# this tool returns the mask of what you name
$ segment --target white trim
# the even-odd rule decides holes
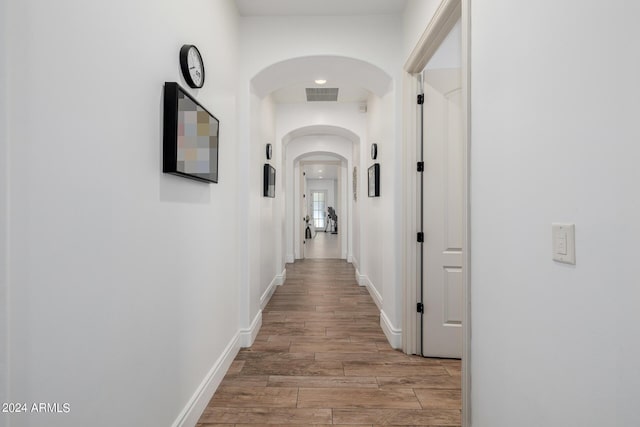
[[[262,309],[256,315],[249,328],[239,330],[239,341],[240,347],[244,348],[248,348],[253,344],[262,324]]]
[[[402,345],[402,329],[395,327],[382,309],[380,312],[380,325],[388,341],[392,348],[396,349],[400,349]]]
[[[239,331],[234,336],[221,355],[214,364],[174,422],[171,427],[190,427],[195,426],[210,400],[223,379],[225,375],[239,351],[240,347],[239,343],[240,335]]]
[[[472,336],[471,313],[471,254],[472,250],[470,237],[471,227],[471,195],[470,191],[471,185],[470,175],[471,167],[470,159],[471,139],[471,119],[472,115],[471,106],[471,19],[470,11],[471,5],[470,0],[462,0],[461,21],[462,35],[461,40],[462,48],[462,104],[464,109],[463,116],[463,126],[466,131],[463,135],[465,139],[463,146],[464,176],[463,199],[466,206],[463,210],[463,227],[462,246],[466,250],[462,262],[463,286],[463,303],[462,324],[463,342],[462,371],[462,416],[461,421],[462,427],[472,427],[471,384],[471,342]]]
[[[369,278],[362,274],[359,278],[359,286],[365,286],[375,303],[378,309],[382,310],[382,302],[383,300],[381,295],[373,285]]]
[[[419,93],[418,75],[412,75],[405,72],[403,77],[404,103],[403,113],[404,119],[403,139],[404,143],[403,148],[405,152],[403,170],[407,171],[403,177],[403,183],[405,206],[404,218],[407,225],[405,232],[405,241],[403,257],[403,316],[402,325],[404,333],[402,350],[408,354],[418,354],[419,332],[420,317],[415,308],[418,301],[419,292],[418,273],[418,245],[416,238],[418,219],[418,197],[417,174],[414,169],[418,159],[417,152],[417,147],[419,135],[417,130],[419,109],[414,97]]]
[[[260,310],[264,309],[270,300],[272,295],[275,290],[276,286],[278,286],[277,275],[271,282],[270,284],[260,298]]]
[[[381,295],[373,285],[369,278],[365,275],[360,275],[356,269],[356,277],[360,286],[366,287],[373,300],[380,311],[380,325],[390,345],[395,349],[400,349],[402,346],[402,342],[403,336],[401,328],[395,327],[383,310],[383,299]]]
[[[278,275],[276,275],[277,283],[278,286],[280,286],[284,284],[286,280],[287,271],[285,267],[282,272]]]
[[[442,0],[439,6],[427,27],[411,53],[404,66],[404,70],[410,73],[418,73],[422,71],[461,16],[461,0]]]
[[[270,300],[274,292],[276,287],[283,285],[286,279],[286,267],[281,273],[276,275],[260,298],[260,309],[263,310],[266,306]]]
[[[472,336],[471,313],[471,279],[469,274],[471,265],[470,218],[470,190],[471,184],[470,177],[471,111],[470,95],[471,75],[470,65],[471,37],[470,0],[442,0],[435,14],[404,65],[406,89],[414,84],[407,77],[422,71],[432,56],[458,20],[461,19],[462,35],[462,76],[464,141],[463,149],[464,163],[464,185],[463,194],[465,205],[463,212],[463,277],[463,317],[462,321],[463,337],[462,376],[462,427],[472,427],[471,402],[471,340]],[[416,297],[414,293],[417,288],[415,273],[417,266],[416,252],[411,245],[415,237],[414,206],[408,201],[404,206],[404,216],[407,228],[405,235],[408,240],[405,245],[406,257],[403,274],[405,288],[403,305],[405,310],[403,322],[411,322],[411,317],[407,312],[413,309],[411,299]],[[415,140],[415,125],[407,115],[414,111],[415,93],[405,92],[403,102],[408,108],[405,113],[404,127],[405,135],[404,157],[409,166],[416,164],[412,160],[414,148],[410,142]],[[404,182],[409,183],[415,178],[412,167],[408,167]],[[405,352],[408,346],[406,340],[411,339],[408,334],[413,333],[410,328],[405,328]],[[405,200],[410,201],[409,194],[412,189],[405,191]]]
[[[285,261],[287,263],[293,263],[295,262],[295,258],[293,254],[286,254]]]

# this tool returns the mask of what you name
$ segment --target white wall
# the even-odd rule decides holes
[[[421,37],[442,0],[408,0],[403,15],[403,41],[402,58],[404,62],[407,59]],[[403,61],[400,65],[404,65]]]
[[[347,173],[351,177],[350,184],[348,188],[349,193],[348,198],[352,207],[352,226],[350,227],[352,235],[352,262],[356,270],[356,274],[359,276],[359,271],[361,240],[361,234],[360,207],[362,203],[362,198],[366,196],[365,188],[361,176],[361,169],[360,152],[362,143],[359,141],[353,142],[352,157],[352,164],[350,168],[347,168]],[[353,174],[354,166],[356,169],[356,201],[353,197]]]
[[[243,72],[248,81],[265,68],[277,62],[293,58],[317,55],[336,55],[355,58],[366,61],[381,68],[391,75],[397,67],[398,46],[401,42],[402,22],[401,16],[370,15],[372,16],[296,16],[242,17],[240,21]]]
[[[360,113],[358,103],[306,103],[302,104],[276,104],[276,139],[280,142],[286,135],[295,130],[305,127],[315,125],[330,125],[347,129],[359,136],[364,138],[366,131],[366,114]]]
[[[425,67],[426,70],[430,70],[452,68],[461,68],[462,64],[462,32],[461,19],[459,19],[449,33],[442,42]]]
[[[173,1],[118,0],[106,3],[64,0],[53,3],[31,0],[9,0],[8,34],[11,45],[8,105],[10,207],[10,348],[11,370],[9,402],[69,402],[72,411],[65,415],[22,415],[13,417],[11,426],[45,425],[56,426],[173,425],[202,384],[217,367],[221,369],[237,347],[238,273],[236,131],[237,17],[233,1],[193,1],[188,7]],[[183,43],[196,43],[204,58],[208,78],[203,89],[190,91],[220,119],[220,183],[208,185],[161,173],[162,90],[164,81],[181,81],[177,53]]]
[[[0,0],[0,124],[0,254],[0,385],[0,402],[8,402],[8,374],[9,370],[8,361],[8,294],[7,290],[8,280],[8,222],[7,210],[8,192],[8,165],[7,126],[7,99],[8,95],[6,81],[6,58],[8,46],[6,40],[7,17],[5,0]],[[0,417],[0,426],[4,427],[6,423],[6,417]]]
[[[266,159],[265,149],[266,143],[273,143],[275,136],[275,107],[269,96],[261,100],[261,110],[259,114],[261,118],[261,128],[257,134],[252,136],[252,154],[256,154],[258,160],[253,168],[253,172],[258,172],[258,176],[254,183],[258,188],[250,194],[259,202],[260,210],[259,229],[255,235],[250,237],[254,247],[260,248],[259,259],[256,265],[260,265],[260,273],[256,296],[261,297],[268,290],[270,285],[275,284],[276,276],[283,272],[283,263],[280,244],[282,231],[280,218],[282,214],[279,203],[286,196],[281,192],[282,169],[277,154],[279,150],[279,145],[275,143],[276,151],[270,160]],[[276,168],[276,198],[263,198],[263,167],[264,163],[269,163]],[[259,244],[256,244],[255,238],[259,239]]]
[[[359,179],[361,183],[360,215],[361,227],[361,242],[360,274],[380,295],[382,299],[381,323],[388,339],[395,348],[401,345],[401,311],[402,283],[400,278],[401,252],[402,243],[398,229],[401,225],[401,214],[398,210],[402,203],[400,183],[398,176],[402,169],[396,164],[401,161],[400,140],[396,138],[394,125],[395,119],[395,94],[391,93],[382,98],[371,95],[368,101],[367,126],[367,137],[361,151],[361,165]],[[375,163],[380,163],[380,197],[368,198],[368,168]],[[376,161],[370,158],[370,145],[374,142],[378,144],[378,155]]]
[[[472,44],[471,232],[472,270],[472,418],[474,427],[539,426],[543,425],[636,426],[640,348],[640,291],[636,266],[640,233],[640,194],[636,186],[640,179],[640,129],[637,124],[640,101],[638,45],[640,4],[621,1],[542,1],[532,2],[499,0],[490,2],[474,2],[471,12]],[[551,260],[551,222],[576,223],[576,266],[559,264]]]

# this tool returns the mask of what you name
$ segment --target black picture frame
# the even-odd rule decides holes
[[[265,163],[263,169],[263,196],[270,198],[275,198],[276,173],[276,169],[269,164]]]
[[[206,183],[218,183],[219,136],[220,124],[219,120],[205,108],[183,88],[175,82],[165,82],[164,89],[163,157],[163,172]]]
[[[380,163],[376,163],[368,168],[368,197],[380,197]]]

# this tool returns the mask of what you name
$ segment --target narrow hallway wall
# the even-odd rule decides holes
[[[8,201],[9,193],[8,172],[9,168],[8,155],[7,100],[8,96],[6,59],[8,54],[7,33],[7,26],[8,20],[5,0],[0,0],[0,402],[9,402],[8,395],[9,356],[8,347],[8,277],[9,273],[8,254],[9,227],[8,222]],[[0,427],[6,427],[6,417],[0,417]]]
[[[144,426],[169,426],[187,422],[201,392],[205,396],[238,348],[238,231],[236,134],[237,14],[234,2],[197,0],[186,6],[178,2],[135,0],[109,2],[8,0],[7,27],[1,26],[13,48],[8,58],[2,51],[3,66],[10,63],[8,104],[12,106],[8,118],[10,157],[4,158],[5,146],[0,146],[0,163],[9,162],[10,267],[10,396],[6,401],[68,403],[71,411],[65,414],[24,414],[12,416],[11,427],[46,425],[53,427],[137,425]],[[220,120],[219,183],[209,185],[161,173],[163,82],[176,81],[186,88],[179,69],[178,53],[182,44],[196,44],[205,60],[206,80],[202,90],[187,90]]]
[[[640,130],[636,122],[640,108],[640,57],[638,53],[640,4],[623,1],[535,2],[498,1],[473,3],[471,10],[472,48],[471,228],[472,262],[472,418],[474,427],[537,427],[542,425],[627,426],[638,424],[637,403],[640,370],[637,361],[640,357],[640,291],[637,268],[640,207],[639,184]],[[551,223],[575,223],[576,266],[552,261]]]

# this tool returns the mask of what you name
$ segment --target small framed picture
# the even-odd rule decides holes
[[[368,197],[380,197],[380,164],[376,163],[368,168]]]
[[[275,198],[275,191],[276,169],[269,164],[264,164],[263,169],[263,197]]]

